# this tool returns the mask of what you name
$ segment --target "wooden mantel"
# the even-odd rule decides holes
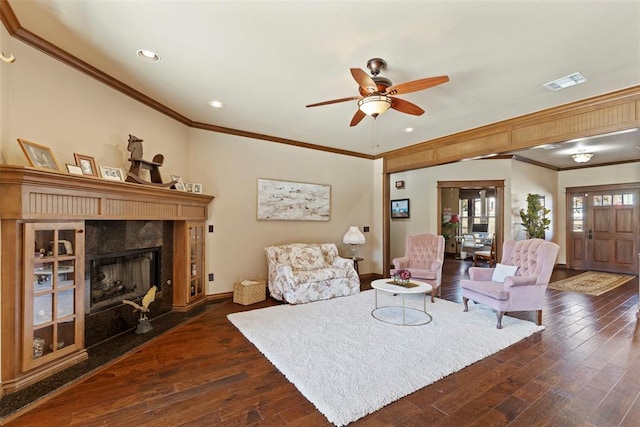
[[[23,166],[0,165],[0,219],[27,220],[200,220],[206,221],[208,216],[208,205],[215,198],[209,195],[197,194],[127,182],[110,181],[90,176],[81,176]]]

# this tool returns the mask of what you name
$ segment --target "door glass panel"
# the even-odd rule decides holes
[[[58,267],[56,284],[56,288],[68,287],[74,285],[75,270],[74,266],[75,262],[74,260],[67,260],[59,263]]]
[[[610,195],[603,195],[602,198],[602,205],[605,206],[611,206],[612,204],[612,196]]]
[[[583,202],[583,198],[578,196],[572,196],[572,231],[577,232],[581,232],[585,229],[583,227],[584,215]]]
[[[50,262],[39,264],[34,265],[34,291],[39,292],[37,291],[51,290],[53,285],[52,275],[53,273],[53,266],[54,264]]]
[[[626,205],[633,205],[634,203],[634,197],[633,193],[629,194],[624,194],[623,197],[623,204]]]
[[[33,325],[35,326],[43,324],[52,321],[53,305],[52,293],[46,293],[46,294],[34,296],[33,315]]]
[[[56,318],[60,319],[74,314],[75,299],[74,296],[75,293],[73,288],[57,292],[57,303]]]
[[[593,206],[602,206],[602,196],[598,196],[593,196]]]
[[[620,194],[614,194],[613,197],[613,205],[622,205],[622,195]]]

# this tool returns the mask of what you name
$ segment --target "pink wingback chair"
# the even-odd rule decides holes
[[[465,307],[464,311],[468,312],[468,300],[484,304],[496,310],[498,319],[497,328],[502,329],[501,321],[503,316],[506,312],[521,311],[537,311],[537,325],[542,323],[542,309],[544,304],[545,294],[556,260],[559,249],[557,244],[540,239],[531,239],[520,241],[509,240],[504,242],[502,264],[514,266],[519,266],[514,276],[509,276],[505,278],[503,283],[492,281],[495,268],[489,268],[469,267],[469,279],[460,280],[463,300]]]
[[[413,279],[429,283],[432,287],[432,292],[431,299],[434,303],[435,292],[438,291],[438,296],[441,296],[441,280],[444,257],[445,240],[443,236],[429,233],[418,235],[408,236],[406,242],[406,251],[404,257],[396,258],[392,260],[394,267],[390,272],[392,277],[397,270],[409,270]]]

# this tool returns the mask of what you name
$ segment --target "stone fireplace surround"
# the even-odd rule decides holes
[[[85,307],[90,307],[91,287],[89,282],[93,279],[88,266],[93,256],[101,256],[139,249],[160,248],[160,275],[158,283],[154,283],[157,287],[156,300],[150,305],[151,309],[147,316],[152,320],[161,315],[171,311],[173,303],[173,221],[125,221],[115,220],[113,221],[85,221],[85,261],[86,265],[85,290]],[[85,346],[90,347],[114,336],[135,328],[138,323],[139,313],[134,311],[132,306],[121,304],[121,298],[114,298],[114,302],[97,310],[86,309],[85,316]],[[139,303],[146,290],[137,294],[134,300]]]

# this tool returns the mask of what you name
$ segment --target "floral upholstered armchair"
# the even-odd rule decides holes
[[[278,300],[293,304],[297,304],[355,294],[360,291],[360,282],[359,277],[355,270],[353,260],[340,257],[336,245],[332,243],[318,244],[295,243],[276,246],[270,246],[265,248],[268,265],[268,286],[271,296]]]

